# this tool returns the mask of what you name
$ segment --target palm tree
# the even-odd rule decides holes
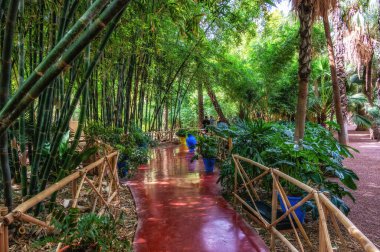
[[[305,125],[307,96],[307,89],[310,72],[311,50],[311,28],[314,18],[318,16],[322,17],[328,50],[329,59],[333,91],[334,107],[337,121],[340,127],[339,134],[339,142],[346,145],[348,141],[347,128],[343,116],[341,105],[340,92],[337,78],[335,58],[328,17],[329,11],[336,6],[336,0],[324,0],[318,1],[298,0],[294,0],[293,5],[298,11],[300,22],[300,31],[301,43],[299,57],[299,90],[297,108],[296,119],[295,142],[303,138]]]
[[[308,91],[308,85],[311,69],[310,65],[311,61],[311,52],[312,48],[311,37],[311,30],[313,22],[313,16],[312,18],[313,8],[313,0],[293,0],[293,5],[294,9],[298,12],[298,16],[300,21],[300,28],[299,32],[300,36],[299,59],[299,67],[298,74],[299,80],[298,97],[296,114],[295,137],[296,142],[303,138],[305,129],[306,112]]]
[[[333,44],[331,36],[330,27],[328,18],[329,10],[336,7],[336,0],[325,0],[323,1],[317,1],[318,4],[316,10],[316,14],[322,17],[326,39],[328,49],[329,61],[330,65],[331,77],[333,89],[334,108],[335,110],[337,123],[339,124],[340,128],[338,132],[339,138],[339,142],[346,145],[348,142],[347,126],[344,121],[341,104],[341,97],[340,90],[338,82]]]
[[[334,47],[337,79],[341,97],[341,105],[344,121],[346,125],[348,121],[348,101],[346,89],[347,83],[347,77],[345,69],[345,52],[346,48],[345,47],[344,40],[345,24],[343,20],[341,8],[338,1],[336,7],[333,13],[333,26],[335,37],[335,43]]]

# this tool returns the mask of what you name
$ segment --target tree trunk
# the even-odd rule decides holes
[[[341,97],[337,77],[335,59],[333,48],[333,44],[330,32],[330,29],[327,15],[323,16],[323,21],[326,39],[328,49],[330,68],[331,74],[331,78],[333,89],[333,97],[336,116],[337,122],[340,126],[340,130],[338,131],[339,139],[339,143],[346,145],[348,141],[348,137],[346,125],[344,121],[343,116],[341,105]]]
[[[372,85],[372,70],[373,54],[372,54],[370,59],[366,67],[365,78],[365,93],[371,106],[373,106],[373,101],[372,94],[373,90]]]
[[[5,31],[3,40],[1,69],[0,86],[0,110],[4,107],[7,101],[8,101],[11,83],[11,69],[12,63],[11,59],[13,44],[13,38],[15,30],[15,25],[17,17],[17,13],[19,2],[18,0],[13,1],[9,2],[7,13]],[[2,176],[4,189],[4,196],[5,204],[11,212],[12,208],[12,197],[11,176],[9,164],[8,139],[8,133],[5,131],[0,133],[0,164],[2,172]]]
[[[198,126],[199,128],[203,128],[203,124],[202,122],[204,118],[204,111],[203,94],[203,86],[201,81],[198,81],[198,115]]]
[[[377,79],[376,83],[377,93],[377,105],[380,106],[380,68],[377,73]]]
[[[229,123],[226,117],[225,117],[223,112],[220,106],[216,96],[214,92],[209,84],[204,85],[206,86],[207,92],[210,99],[218,115],[220,121],[224,122],[228,124],[230,124]]]
[[[339,1],[333,14],[333,25],[335,37],[335,43],[334,47],[335,51],[335,57],[337,80],[340,92],[341,110],[342,108],[343,118],[344,124],[346,125],[345,129],[347,129],[348,119],[348,102],[346,89],[347,83],[347,76],[345,70],[345,57],[344,59],[345,51],[345,47],[343,39],[345,26],[340,8]],[[347,138],[347,144],[348,142],[348,136]]]
[[[303,0],[298,7],[299,18],[300,22],[300,31],[299,29],[300,36],[299,59],[299,68],[298,72],[299,80],[298,97],[296,114],[295,135],[294,140],[297,142],[304,137],[307,103],[308,87],[308,83],[311,70],[311,52],[312,48],[311,39],[312,18],[313,2],[312,0]]]

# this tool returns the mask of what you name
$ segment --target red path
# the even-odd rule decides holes
[[[136,203],[139,220],[134,242],[134,251],[139,252],[158,252],[171,251],[175,252],[192,251],[232,252],[237,251],[269,251],[265,244],[255,231],[251,229],[220,195],[220,188],[216,183],[217,175],[207,175],[203,173],[203,162],[199,161],[189,162],[193,154],[180,147],[170,147],[155,149],[155,156],[148,166],[141,167],[136,178],[128,183],[130,187]]]
[[[361,153],[354,153],[355,159],[346,159],[344,162],[346,166],[354,170],[359,175],[358,189],[352,193],[356,199],[356,204],[350,203],[351,210],[349,217],[354,224],[373,242],[380,248],[380,143],[374,140],[370,140],[368,132],[350,130],[349,133],[350,141],[349,145],[359,150]]]

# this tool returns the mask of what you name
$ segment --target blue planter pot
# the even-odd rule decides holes
[[[127,161],[120,161],[122,162],[118,162],[117,165],[119,171],[119,175],[123,178],[127,176],[128,172],[127,163]]]
[[[194,151],[197,143],[196,137],[191,134],[188,134],[188,137],[186,139],[186,144],[190,151]]]
[[[216,160],[215,158],[203,158],[203,162],[205,167],[206,173],[212,173],[214,170],[214,168]]]
[[[125,161],[120,161],[122,162],[118,162],[117,165],[118,169],[121,169],[126,167],[127,166],[127,162]]]
[[[293,211],[297,214],[296,215],[302,224],[303,222],[304,224],[305,214],[305,210],[302,209],[302,206]],[[293,206],[295,205],[302,200],[302,197],[298,196],[287,196],[288,199],[292,207]],[[281,208],[283,212],[287,212],[286,211],[285,205],[280,195],[278,193],[278,196],[280,203]],[[291,214],[290,215],[291,217]]]

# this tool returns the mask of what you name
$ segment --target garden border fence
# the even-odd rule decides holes
[[[101,158],[53,184],[41,192],[16,207],[12,212],[8,213],[7,208],[0,208],[0,252],[9,252],[9,243],[8,226],[16,221],[29,223],[37,225],[50,231],[55,229],[48,222],[40,220],[32,216],[27,214],[27,211],[54,194],[54,193],[71,184],[71,190],[72,198],[70,199],[71,207],[74,208],[78,207],[78,201],[81,190],[85,190],[84,183],[89,186],[88,190],[94,192],[94,199],[90,203],[91,212],[96,212],[100,216],[104,214],[106,210],[115,216],[120,213],[120,206],[119,183],[117,169],[117,161],[119,153],[116,151]],[[87,176],[91,173],[94,173],[95,168],[97,168],[97,174],[92,177],[92,179]],[[19,229],[20,233],[24,232],[22,225]],[[58,251],[61,245],[59,243],[57,250]]]
[[[261,164],[238,155],[232,155],[235,164],[234,177],[234,189],[233,193],[235,207],[238,201],[248,209],[249,216],[270,232],[271,236],[270,245],[271,251],[275,251],[275,239],[278,238],[292,251],[299,251],[276,227],[279,222],[291,215],[293,218],[288,218],[295,235],[298,246],[304,252],[304,246],[301,241],[300,236],[296,228],[297,227],[307,246],[311,246],[311,242],[305,230],[295,212],[295,210],[301,207],[307,201],[313,199],[317,207],[319,216],[319,251],[333,251],[328,225],[328,217],[331,220],[332,226],[340,240],[342,246],[346,247],[346,241],[343,236],[340,228],[338,222],[346,229],[351,237],[358,241],[365,252],[379,252],[375,245],[337,208],[322,191],[321,192],[274,168],[269,168]],[[267,176],[271,176],[272,180],[271,222],[270,223],[263,217],[255,203],[255,198],[261,200],[255,187]],[[293,206],[291,206],[284,189],[281,185],[280,180],[281,178],[303,190],[307,194],[300,202]],[[241,160],[257,168],[262,172],[254,178],[250,178],[240,162]],[[286,212],[277,218],[278,199],[278,195],[284,203]],[[243,198],[239,196],[239,191],[245,189],[253,205],[248,204]],[[241,181],[239,184],[239,177]]]

